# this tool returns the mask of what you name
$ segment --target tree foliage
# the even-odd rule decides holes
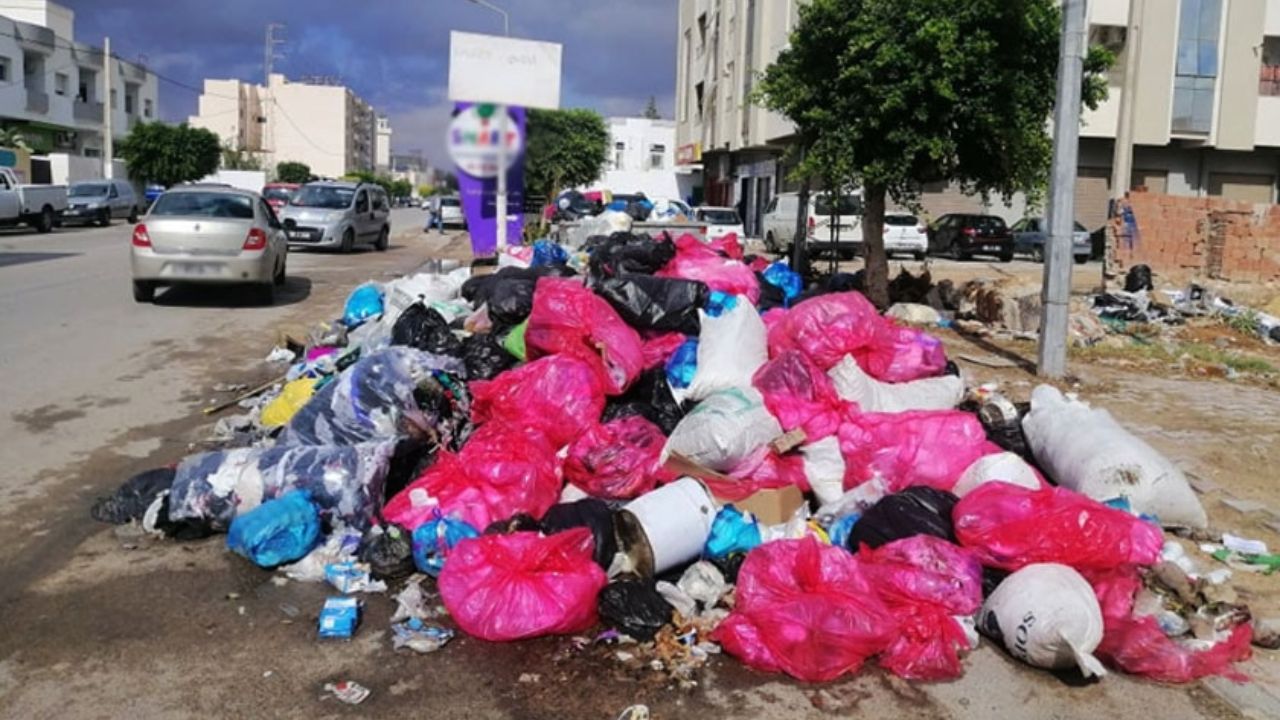
[[[888,302],[888,264],[883,245],[883,214],[887,196],[907,205],[917,201],[922,183],[953,180],[964,192],[1009,195],[1020,191],[1036,198],[1046,186],[1053,147],[1046,124],[1053,106],[1061,12],[1051,0],[815,0],[802,8],[790,45],[763,74],[755,99],[796,123],[799,143],[820,151],[807,153],[799,170],[817,178],[859,183],[864,193],[863,238],[867,255],[867,286],[870,299],[882,306]],[[1086,102],[1097,103],[1106,84],[1086,83]],[[1105,70],[1106,56],[1091,54],[1092,71]],[[835,154],[840,156],[834,170],[828,168]]]
[[[408,197],[412,194],[413,188],[412,184],[407,180],[401,179],[397,179],[391,181],[388,191],[389,196],[395,198]]]
[[[209,130],[191,127],[185,124],[170,125],[159,122],[138,124],[119,145],[118,153],[126,162],[131,178],[143,182],[160,184],[165,187],[201,179],[217,171],[222,154],[218,136]]]
[[[276,177],[279,182],[290,183],[305,183],[310,181],[312,177],[312,173],[310,167],[305,163],[294,161],[287,161],[276,164]]]
[[[606,161],[609,135],[604,119],[595,111],[583,109],[549,110],[529,109],[527,121],[527,139],[525,155],[525,174],[526,196],[551,198],[559,189],[589,184],[597,180]]]
[[[251,153],[242,149],[236,148],[227,145],[222,148],[221,168],[228,170],[262,170],[261,161]]]
[[[5,147],[22,150],[30,153],[32,149],[21,132],[21,131],[15,128],[0,128],[0,147]]]
[[[643,112],[642,117],[654,120],[661,119],[661,115],[658,109],[656,101],[656,97],[651,95]]]

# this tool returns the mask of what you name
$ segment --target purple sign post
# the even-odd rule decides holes
[[[474,257],[492,257],[497,251],[498,221],[497,199],[500,157],[506,155],[507,220],[507,242],[514,245],[520,242],[523,219],[523,157],[526,114],[524,108],[480,103],[460,102],[455,105],[454,115],[448,131],[448,147],[457,169],[457,177],[462,206],[467,221]],[[506,132],[504,138],[499,112],[507,112]]]

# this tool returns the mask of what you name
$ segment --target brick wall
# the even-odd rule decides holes
[[[1210,198],[1185,197],[1135,191],[1130,193],[1122,207],[1124,211],[1108,224],[1107,273],[1122,276],[1132,265],[1147,264],[1166,283],[1176,284],[1191,280],[1215,280],[1236,283],[1280,283],[1280,206]]]

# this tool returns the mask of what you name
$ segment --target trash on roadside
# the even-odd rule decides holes
[[[952,542],[956,540],[952,522],[952,514],[958,499],[948,492],[929,487],[911,487],[897,493],[886,495],[863,513],[851,531],[849,538],[849,549],[856,550],[861,544],[876,548],[893,541],[920,535],[928,535]]]
[[[412,543],[414,563],[419,570],[433,577],[438,577],[444,566],[449,552],[461,541],[479,536],[480,532],[463,520],[444,516],[437,508],[430,519],[420,525],[414,530]]]
[[[654,490],[628,503],[618,513],[616,519],[620,550],[628,557],[640,577],[651,577],[688,562],[699,556],[706,542],[716,515],[715,506],[706,488],[697,480],[686,477]]]
[[[290,420],[313,396],[318,381],[314,378],[304,377],[286,383],[279,394],[270,402],[263,407],[260,417],[260,422],[263,427],[268,428],[280,427],[287,424]]]
[[[671,621],[673,608],[655,588],[652,580],[620,580],[609,583],[600,590],[597,600],[600,618],[605,623],[638,640],[645,641],[652,640],[659,630]]]
[[[418,653],[425,654],[437,651],[450,641],[454,635],[453,630],[437,625],[429,625],[416,618],[411,618],[406,621],[395,623],[391,626],[393,650],[406,647]]]
[[[382,290],[375,284],[367,283],[356,288],[349,296],[346,302],[343,315],[343,321],[348,328],[354,328],[371,319],[381,316],[384,311]]]
[[[353,637],[361,619],[362,605],[357,597],[345,596],[327,598],[319,616],[319,637],[323,639],[349,639]]]
[[[367,565],[347,560],[342,562],[329,564],[325,569],[325,578],[328,583],[343,594],[378,592],[384,592],[388,589],[384,582],[373,579]]]
[[[1103,619],[1098,600],[1088,582],[1076,571],[1064,565],[1047,563],[1026,565],[1003,580],[985,602],[978,620],[978,628],[1009,651],[1013,656],[1031,665],[1047,669],[1078,667],[1085,677],[1107,675],[1106,669],[1093,654],[1103,640]]]
[[[340,701],[349,705],[357,705],[361,703],[371,694],[371,690],[353,681],[343,681],[336,683],[327,683],[322,687],[325,691],[329,692]]]
[[[320,530],[319,511],[305,490],[293,490],[236,517],[230,524],[227,536],[227,548],[249,559],[260,567],[270,568],[300,559],[309,553],[319,540]]]

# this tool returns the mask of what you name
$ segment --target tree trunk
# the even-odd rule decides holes
[[[866,288],[868,299],[878,308],[884,311],[889,305],[888,259],[885,250],[883,230],[886,201],[886,190],[883,186],[867,185],[864,189],[864,207],[862,219],[863,242],[865,251]]]
[[[798,196],[798,207],[795,228],[795,233],[791,250],[791,268],[803,277],[807,277],[809,267],[808,258],[807,235],[807,226],[810,189],[810,178],[806,175],[802,180]]]

